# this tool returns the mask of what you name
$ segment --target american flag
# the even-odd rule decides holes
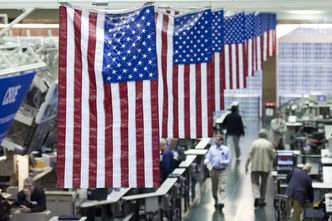
[[[211,10],[206,9],[189,13],[174,15],[158,12],[156,17],[158,69],[159,77],[159,89],[160,125],[162,137],[185,138],[212,137],[213,112],[211,102],[207,102],[213,97],[209,79],[212,73],[208,68],[207,62],[211,61]]]
[[[276,46],[277,42],[276,35],[276,27],[277,23],[276,18],[276,14],[270,13],[269,16],[269,56],[272,56],[276,54]]]
[[[245,49],[246,47],[245,51],[247,55],[246,57],[247,59],[247,67],[246,65],[248,76],[253,76],[255,69],[254,65],[255,51],[253,46],[254,32],[254,14],[252,13],[248,13],[246,14],[245,15],[245,38],[246,40]]]
[[[159,140],[157,64],[156,56],[154,6],[146,6],[135,10],[118,13],[99,12],[75,9],[69,6],[60,6],[60,42],[59,82],[58,157],[58,186],[67,188],[76,187],[86,188],[91,187],[150,187],[159,186]]]
[[[225,71],[224,48],[224,12],[221,10],[217,10],[212,13],[212,53],[213,51],[211,62],[208,64],[211,65],[211,70],[214,75],[212,80],[210,81],[214,83],[211,86],[214,93],[215,99],[212,99],[213,104],[213,110],[215,111],[224,110],[224,100],[225,78]]]
[[[262,35],[261,18],[259,13],[255,13],[254,16],[254,36],[255,36],[254,40],[253,44],[254,43],[255,56],[254,61],[255,71],[261,71],[262,69],[262,50],[261,44],[262,40],[261,35]]]
[[[262,43],[261,41],[262,47],[262,51],[263,59],[261,60],[266,61],[267,59],[267,58],[269,51],[269,18],[269,14],[267,13],[260,13],[261,20],[262,34]]]
[[[225,28],[224,33],[224,37],[225,69],[225,77],[226,81],[225,88],[228,89],[244,88],[244,62],[243,64],[244,56],[243,50],[244,44],[244,13],[233,14],[235,15],[224,16],[224,26]]]

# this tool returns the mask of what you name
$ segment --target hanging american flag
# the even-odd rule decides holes
[[[269,51],[269,36],[270,38],[269,31],[269,13],[260,13],[261,20],[262,34],[262,43],[261,41],[262,47],[262,56],[263,54],[262,60],[265,61],[267,60],[267,58]]]
[[[60,6],[60,41],[59,84],[58,157],[58,186],[67,188],[76,187],[151,187],[159,185],[159,141],[158,108],[158,92],[155,35],[154,6],[147,6],[131,11],[116,13],[99,12],[75,9],[71,7]]]
[[[255,66],[254,64],[255,70],[256,71],[261,71],[262,69],[262,49],[261,45],[262,39],[261,34],[262,36],[261,18],[259,13],[255,13],[254,16],[254,37],[255,35],[254,41],[254,45],[255,55],[254,60]]]
[[[201,10],[184,14],[174,15],[158,12],[156,17],[157,37],[157,52],[158,62],[159,84],[160,125],[162,137],[185,138],[212,137],[213,112],[211,103],[207,102],[213,97],[209,85],[211,72],[208,68],[207,62],[209,62],[211,58],[211,10]]]
[[[224,14],[223,10],[213,11],[212,16],[212,57],[211,62],[208,64],[211,65],[211,70],[213,74],[213,79],[211,79],[212,84],[211,85],[212,90],[215,97],[215,99],[211,99],[214,112],[216,111],[224,110],[224,100],[225,78],[225,71],[224,48]]]
[[[268,26],[269,32],[269,56],[272,56],[276,54],[276,25],[277,23],[276,18],[276,14],[270,13],[269,16],[269,28]]]
[[[245,46],[245,50],[246,54],[247,64],[245,68],[247,69],[248,77],[253,76],[255,70],[254,66],[254,62],[255,52],[253,45],[254,33],[254,14],[252,13],[246,13],[245,16],[245,40],[246,38]]]
[[[224,17],[224,37],[225,69],[225,80],[226,78],[225,88],[228,89],[244,88],[244,83],[245,79],[244,74],[244,54],[243,50],[244,46],[244,34],[245,30],[244,25],[244,13],[240,13]]]

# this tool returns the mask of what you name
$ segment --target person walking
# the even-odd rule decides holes
[[[268,176],[272,169],[272,163],[275,156],[275,152],[272,143],[267,139],[268,133],[266,129],[261,129],[258,134],[258,139],[254,140],[252,144],[251,143],[251,148],[246,162],[245,169],[246,175],[248,172],[248,167],[251,161],[251,177],[252,189],[254,200],[254,207],[265,206],[266,204],[265,200],[267,183]]]
[[[285,145],[284,144],[284,137],[286,133],[287,129],[286,123],[283,117],[282,111],[277,111],[276,116],[271,122],[270,125],[271,133],[271,137],[270,139],[273,145],[276,150],[283,150]]]
[[[215,208],[221,211],[223,209],[225,202],[225,198],[226,176],[226,169],[231,161],[231,154],[229,148],[223,144],[223,135],[218,133],[215,137],[215,143],[210,148],[205,158],[205,163],[210,172],[211,176],[212,188],[212,194],[215,201]]]
[[[286,220],[288,221],[290,217],[291,212],[292,208],[294,210],[293,215],[293,221],[301,221],[301,215],[303,212],[306,199],[313,203],[314,196],[311,178],[308,174],[310,173],[311,169],[311,165],[308,163],[304,165],[303,169],[295,168],[287,175],[287,179],[288,185],[286,190],[286,194],[288,197],[288,206],[286,216]]]
[[[241,154],[241,152],[239,144],[240,140],[240,137],[245,135],[244,130],[244,128],[242,118],[239,113],[238,106],[239,105],[233,105],[231,108],[231,113],[227,114],[222,124],[223,128],[225,128],[227,132],[226,135],[226,146],[229,142],[228,139],[232,139],[233,147],[235,150],[236,157],[239,161]]]

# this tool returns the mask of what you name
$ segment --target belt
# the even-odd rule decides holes
[[[213,167],[213,170],[222,171],[220,170],[225,170],[225,168],[217,168]]]

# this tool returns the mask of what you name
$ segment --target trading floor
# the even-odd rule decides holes
[[[222,213],[214,209],[214,201],[211,192],[211,179],[207,179],[204,184],[201,193],[201,195],[193,206],[186,218],[183,220],[197,221],[206,220],[217,221],[221,221],[225,220],[230,221],[251,221],[255,220],[260,221],[269,221],[275,220],[274,215],[273,201],[274,191],[271,177],[269,176],[266,200],[267,206],[256,209],[254,207],[254,202],[251,189],[250,172],[246,175],[245,172],[245,164],[251,142],[256,139],[260,124],[258,121],[250,120],[252,121],[245,121],[245,137],[240,139],[240,145],[242,153],[242,156],[240,161],[233,160],[228,172],[229,172],[227,183],[227,193],[225,206]]]

